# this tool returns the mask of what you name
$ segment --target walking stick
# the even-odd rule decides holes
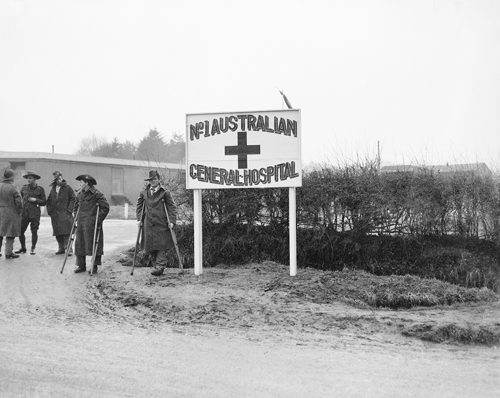
[[[176,237],[174,229],[170,225],[170,220],[167,209],[164,198],[162,200],[164,208],[167,218],[168,226],[170,230],[176,251],[179,263],[179,266],[181,270],[183,269],[183,265]]]
[[[99,204],[97,203],[96,219],[95,223],[94,234],[94,238],[92,252],[91,269],[89,272],[92,276],[93,274],[93,269],[97,251],[98,241],[99,241],[100,229],[97,228],[98,224],[99,208]]]
[[[140,225],[139,225],[137,237],[135,247],[133,261],[131,273],[130,275],[133,275],[136,262],[137,252],[138,247],[141,234],[143,227],[143,218],[145,207],[145,201],[144,201],[142,206],[140,218]]]
[[[60,272],[62,275],[67,260],[69,251],[72,246],[72,243],[74,239],[74,234],[77,227],[77,219],[79,214],[80,208],[81,207],[78,207],[70,232],[70,238],[68,242],[68,247],[67,245],[64,261]]]

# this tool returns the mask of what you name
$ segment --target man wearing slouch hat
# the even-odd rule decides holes
[[[31,233],[31,247],[30,254],[34,256],[36,246],[38,239],[38,231],[40,224],[41,211],[40,207],[46,205],[46,198],[44,189],[37,184],[36,180],[40,179],[40,176],[30,169],[23,177],[28,180],[28,184],[23,185],[20,192],[23,200],[23,208],[21,226],[21,233],[19,237],[21,248],[14,253],[27,253],[25,232],[30,225]]]
[[[150,273],[155,276],[162,275],[167,265],[167,251],[175,247],[170,229],[176,224],[177,209],[171,195],[160,183],[160,174],[155,170],[149,170],[149,177],[144,181],[148,181],[148,185],[140,192],[136,207],[138,226],[142,223],[140,219],[143,206],[144,206],[144,224],[142,244],[143,248],[149,255],[155,269]],[[168,213],[168,218],[165,210],[165,206]]]
[[[101,257],[103,254],[103,244],[104,238],[102,224],[108,214],[110,209],[107,201],[103,194],[95,188],[97,184],[96,180],[88,174],[77,176],[76,180],[80,181],[81,188],[76,197],[74,212],[78,212],[74,254],[75,252],[77,269],[73,272],[78,273],[86,271],[86,256],[93,256],[93,245],[96,238],[98,239],[95,261],[92,272],[96,274],[98,265],[101,265]],[[97,226],[96,237],[93,236],[97,220]]]
[[[5,258],[8,259],[18,258],[20,255],[13,253],[13,244],[16,237],[20,236],[21,232],[21,216],[23,207],[21,195],[17,189],[13,184],[14,178],[14,172],[11,168],[6,168],[3,173],[3,179],[0,185],[0,237],[6,237],[5,254]]]

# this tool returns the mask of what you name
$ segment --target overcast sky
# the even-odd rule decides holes
[[[283,90],[294,107],[301,110],[303,163],[314,161],[343,162],[375,156],[379,142],[383,164],[412,163],[431,164],[485,162],[493,169],[500,169],[500,1],[494,0],[332,1],[303,0],[199,1],[104,0],[66,1],[41,0],[31,1],[0,0],[0,150],[51,152],[53,144],[56,153],[75,153],[82,139],[93,135],[101,139],[137,142],[155,127],[168,141],[174,132],[184,134],[186,113],[271,110],[282,109],[284,105],[277,88]]]

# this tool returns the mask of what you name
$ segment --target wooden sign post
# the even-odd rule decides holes
[[[196,114],[186,114],[186,188],[194,190],[194,271],[196,276],[203,273],[202,236],[202,189],[263,188],[289,188],[290,256],[290,276],[297,275],[296,219],[296,188],[302,186],[301,133],[300,109],[285,110]]]

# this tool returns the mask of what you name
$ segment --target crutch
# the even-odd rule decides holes
[[[74,239],[75,230],[77,229],[77,219],[79,214],[80,208],[81,207],[78,207],[70,232],[70,238],[68,242],[68,247],[67,245],[64,261],[60,272],[62,275],[67,260],[69,251],[72,246],[72,243]]]
[[[164,198],[163,200],[162,198],[163,205],[167,218],[168,226],[170,230],[174,244],[176,251],[179,263],[179,266],[181,270],[183,269],[183,265],[176,237],[174,229],[170,225],[170,220],[167,209]]]
[[[94,232],[94,238],[92,252],[91,269],[89,272],[92,276],[93,274],[93,270],[96,256],[99,239],[100,233],[100,229],[98,230],[99,207],[99,205],[97,202],[96,218]]]
[[[135,266],[139,242],[142,230],[143,230],[143,218],[145,207],[145,200],[142,205],[141,213],[140,218],[140,224],[138,230],[137,238],[136,241],[134,254],[132,267],[131,274],[129,275],[133,275]]]

